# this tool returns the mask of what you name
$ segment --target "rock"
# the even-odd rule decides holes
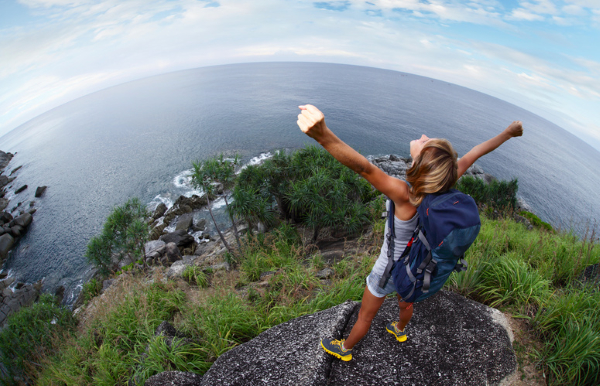
[[[194,373],[189,372],[169,371],[165,371],[148,378],[144,384],[144,386],[165,386],[169,385],[184,386],[201,386],[202,376]]]
[[[6,212],[2,212],[2,213],[0,216],[0,221],[4,222],[2,223],[7,223],[13,220],[13,217],[10,213]]]
[[[28,214],[32,215],[38,210],[34,208],[32,209],[31,209],[25,213],[30,213]]]
[[[41,197],[47,188],[47,186],[41,186],[36,188],[35,197],[37,198]]]
[[[208,203],[207,195],[206,194],[201,196],[193,195],[188,205],[192,207],[194,209],[199,209],[204,206]]]
[[[529,230],[533,230],[533,226],[529,220],[529,219],[526,218],[522,216],[514,214],[513,218],[516,222],[521,223]]]
[[[0,291],[2,291],[7,288],[14,283],[15,279],[14,277],[10,277],[0,281]]]
[[[398,318],[398,303],[393,299],[386,300],[374,320],[369,334],[353,349],[353,361],[355,366],[344,366],[338,361],[333,362],[330,377],[330,385],[350,384],[355,385],[391,384],[444,385],[497,385],[512,374],[516,369],[516,360],[506,326],[498,322],[505,316],[499,311],[467,299],[455,293],[442,291],[435,296],[415,305],[413,318],[407,328],[408,340],[400,345],[385,331],[385,324]],[[350,319],[343,336],[347,336],[357,317],[356,311]]]
[[[162,223],[153,228],[150,235],[150,239],[153,240],[158,240],[162,234],[163,230],[166,228],[167,224],[163,223]]]
[[[331,365],[331,359],[322,349],[319,345],[320,339],[332,336],[340,336],[345,327],[346,322],[357,306],[358,302],[347,302],[338,306],[313,314],[304,316],[271,328],[250,341],[236,347],[220,356],[205,374],[202,381],[202,385],[323,385],[327,385],[327,374]],[[277,350],[272,349],[277,346]]]
[[[190,213],[186,213],[182,215],[181,215],[178,220],[176,226],[176,231],[180,230],[184,230],[186,233],[191,226],[192,226],[193,220],[193,215]],[[191,207],[190,210],[191,212]]]
[[[209,243],[200,243],[196,248],[194,252],[194,255],[199,256],[203,255],[203,254],[211,252],[214,248],[216,243],[212,242],[207,242]]]
[[[194,232],[205,231],[206,227],[206,219],[200,219],[198,222],[193,224],[192,227],[194,231]]]
[[[178,260],[180,261],[175,261],[167,271],[166,275],[168,279],[169,278],[181,277],[183,273],[188,266],[190,266],[190,263],[183,260]]]
[[[0,188],[2,188],[8,184],[9,183],[9,179],[8,177],[4,175],[0,175]]]
[[[167,210],[168,209],[166,205],[167,204],[165,204],[161,202],[156,208],[153,213],[152,218],[155,220],[163,216]]]
[[[184,247],[194,242],[194,238],[190,235],[184,230],[176,230],[175,232],[169,233],[160,237],[159,240],[161,240],[168,244],[169,243],[175,243],[179,247]]]
[[[328,267],[327,267],[318,272],[315,276],[320,279],[327,279],[331,277],[335,274],[334,270]]]
[[[15,173],[22,168],[22,165],[21,165],[17,167],[10,172],[10,176],[11,176]]]
[[[232,268],[231,267],[230,264],[226,262],[224,262],[216,264],[203,268],[203,270],[211,270],[214,272],[223,270],[228,271]]]
[[[54,294],[56,298],[56,302],[59,304],[62,303],[64,296],[66,290],[64,286],[61,285],[56,289]]]
[[[15,225],[18,225],[24,228],[27,228],[31,223],[33,218],[31,214],[27,213],[24,213],[13,220]]]
[[[600,283],[600,264],[594,264],[586,267],[583,271],[578,278],[578,282],[579,281],[584,284],[591,284],[597,287]]]
[[[165,256],[169,262],[174,262],[181,259],[181,255],[179,250],[176,244],[172,242],[171,242],[167,244],[166,243],[165,252]]]
[[[3,171],[9,163],[13,156],[10,152],[6,153],[2,151],[0,151],[0,171]]]
[[[8,205],[10,201],[7,199],[3,197],[1,197],[0,200],[0,210],[4,210]]]
[[[20,193],[26,189],[27,189],[28,186],[26,185],[24,185],[22,186],[16,190],[15,189],[15,194],[19,194]]]
[[[6,233],[0,236],[0,261],[4,260],[7,256],[9,251],[12,247],[13,246],[15,241],[13,237],[10,234]]]
[[[10,228],[10,233],[13,237],[17,238],[23,235],[25,230],[24,228],[18,225],[15,225]]]
[[[348,302],[321,312],[292,320],[269,329],[252,340],[234,348],[219,357],[203,377],[201,385],[243,385],[266,384],[291,385],[500,385],[515,373],[517,363],[506,327],[504,315],[500,312],[450,292],[441,291],[436,295],[415,305],[413,319],[407,328],[408,340],[400,344],[386,331],[385,324],[398,318],[398,307],[396,299],[386,299],[365,338],[354,347],[352,362],[342,362],[326,354],[319,345],[320,339],[347,337],[358,315],[358,302]]]
[[[158,250],[160,250],[167,245],[166,244],[165,242],[161,240],[154,240],[146,243],[144,247],[145,255],[147,256]]]

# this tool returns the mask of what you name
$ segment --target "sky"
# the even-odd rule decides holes
[[[367,66],[406,72],[446,81],[486,93],[527,109],[564,128],[600,150],[600,0],[373,0],[315,1],[277,0],[0,0],[0,136],[48,110],[87,94],[128,81],[179,70],[231,63],[286,61],[327,62]]]

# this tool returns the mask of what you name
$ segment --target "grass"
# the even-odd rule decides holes
[[[239,270],[227,273],[210,273],[210,286],[205,272],[198,268],[189,268],[184,275],[186,282],[165,281],[158,273],[152,280],[129,273],[121,273],[110,295],[92,299],[89,306],[95,309],[93,318],[80,322],[76,331],[71,327],[47,335],[62,338],[51,338],[40,352],[23,351],[16,355],[25,363],[34,362],[40,365],[20,366],[38,385],[121,385],[131,381],[141,385],[152,375],[168,370],[190,371],[203,374],[220,355],[275,325],[340,304],[347,300],[361,300],[365,280],[376,258],[376,254],[364,254],[347,257],[330,265],[335,274],[327,281],[319,281],[314,275],[327,264],[319,254],[310,256],[293,227],[284,224],[268,234],[249,237],[245,246],[245,254],[236,261]],[[524,351],[532,352],[551,385],[596,385],[600,383],[600,293],[597,287],[582,285],[577,279],[586,266],[600,262],[600,254],[594,234],[581,240],[569,233],[547,231],[537,227],[529,231],[521,224],[509,219],[491,219],[483,217],[481,234],[466,255],[470,269],[465,273],[453,274],[446,287],[527,321],[541,348]],[[154,335],[157,326],[166,319],[188,338],[169,344],[163,337]],[[384,219],[374,223],[368,235],[377,243],[381,243]],[[31,331],[35,326],[27,324],[27,317],[18,316],[22,331]],[[258,286],[259,281],[265,273],[269,273],[267,286]],[[34,316],[32,320],[45,319],[47,327],[49,317]]]

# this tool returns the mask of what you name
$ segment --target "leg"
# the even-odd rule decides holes
[[[349,336],[344,343],[344,349],[352,349],[368,332],[372,321],[386,297],[377,297],[372,294],[366,286],[363,296],[362,302],[357,321],[353,327]]]
[[[397,328],[402,331],[403,331],[411,319],[413,314],[413,303],[409,303],[402,301],[402,299],[398,294],[398,301],[400,310],[399,321],[397,324]]]

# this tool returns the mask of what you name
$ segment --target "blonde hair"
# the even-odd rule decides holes
[[[407,170],[406,177],[407,181],[411,184],[410,193],[410,203],[415,206],[419,206],[422,202],[425,195],[449,190],[456,183],[458,171],[457,154],[448,140],[442,139],[432,139],[426,142],[419,155],[414,159],[411,167]]]

